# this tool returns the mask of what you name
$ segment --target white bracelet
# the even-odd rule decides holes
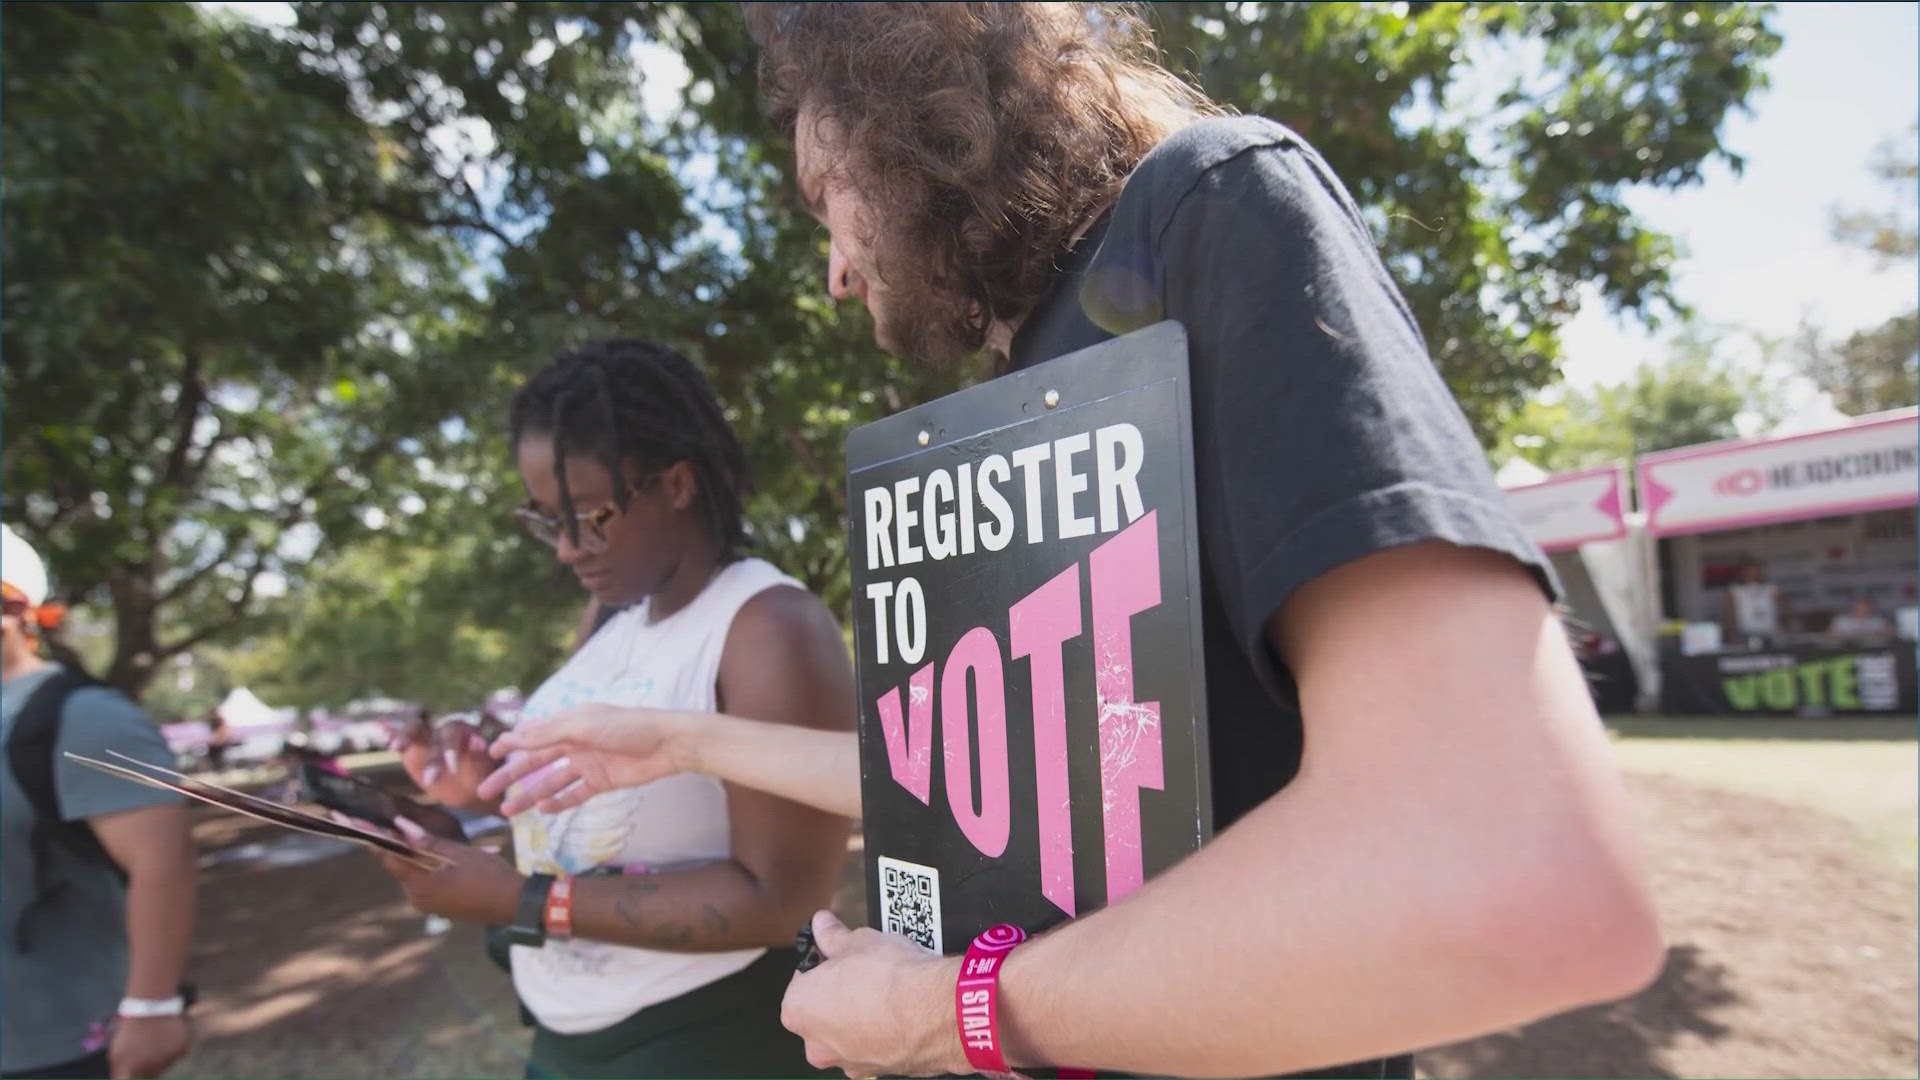
[[[171,998],[161,999],[123,998],[118,1007],[118,1016],[126,1018],[147,1018],[180,1016],[184,1014],[186,1005],[184,997],[177,995]]]

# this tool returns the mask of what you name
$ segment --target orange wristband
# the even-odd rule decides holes
[[[556,878],[547,898],[544,915],[545,932],[552,937],[569,938],[573,933],[572,918],[573,878],[562,876]]]

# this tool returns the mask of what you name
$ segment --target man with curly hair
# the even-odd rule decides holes
[[[829,231],[828,290],[864,302],[886,350],[944,364],[988,348],[1015,370],[1172,318],[1189,340],[1210,764],[1218,835],[1206,848],[1107,908],[1068,923],[1005,955],[992,1015],[955,998],[962,963],[820,914],[812,927],[826,961],[792,980],[782,1019],[806,1039],[809,1061],[860,1076],[974,1072],[961,1036],[996,1030],[1000,1067],[1073,1066],[1158,1075],[1410,1076],[1409,1052],[1636,992],[1659,970],[1662,942],[1603,731],[1552,603],[1557,587],[1545,558],[1516,523],[1346,190],[1313,148],[1279,123],[1226,113],[1161,67],[1132,9],[1107,4],[750,4],[770,117],[794,140],[800,196]],[[853,738],[731,719],[604,709],[517,731],[500,746],[529,754],[505,777],[567,754],[567,765],[524,798],[574,799],[687,767],[848,814],[860,810]]]
[[[1071,1064],[1180,1075],[1246,1075],[1311,1068],[1318,1075],[1409,1075],[1406,1052],[1639,990],[1660,966],[1661,942],[1602,731],[1551,603],[1555,586],[1545,560],[1507,511],[1481,452],[1343,185],[1301,137],[1268,119],[1230,116],[1155,63],[1149,36],[1128,8],[1089,4],[851,4],[753,5],[769,114],[794,139],[802,198],[831,232],[828,289],[867,305],[881,346],[904,356],[948,363],[986,345],[1019,369],[1170,317],[1189,334],[1217,839],[1122,902],[1016,949],[1005,965],[998,1023],[1012,1067]],[[785,1013],[816,1061],[863,1074],[968,1071],[953,1013],[957,960],[927,960],[877,933],[820,926],[827,962],[794,980]]]

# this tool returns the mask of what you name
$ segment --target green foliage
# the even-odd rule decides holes
[[[4,41],[4,276],[3,388],[13,426],[4,468],[4,514],[42,548],[68,597],[111,603],[118,633],[108,678],[136,693],[165,659],[236,628],[252,611],[263,574],[280,572],[302,534],[345,542],[356,533],[355,511],[392,491],[379,474],[400,439],[430,421],[415,392],[434,379],[402,343],[444,337],[463,255],[442,236],[394,230],[365,210],[383,194],[377,133],[352,110],[347,89],[305,69],[281,42],[244,26],[214,27],[185,5],[28,4],[7,11]]]
[[[284,611],[285,627],[227,665],[226,676],[281,706],[337,708],[357,698],[397,693],[442,712],[474,707],[488,692],[506,686],[530,687],[561,661],[570,620],[557,611],[549,623],[508,627],[487,616],[496,599],[467,579],[471,567],[485,561],[482,539],[468,538],[445,548],[431,548],[397,536],[382,536],[358,546],[311,575],[308,588]],[[538,579],[514,584],[559,591],[557,577],[550,569]]]
[[[5,374],[11,431],[0,512],[44,547],[67,595],[112,609],[114,680],[137,691],[170,655],[235,641],[229,672],[292,704],[336,704],[374,691],[459,705],[503,682],[529,682],[557,659],[583,598],[554,582],[550,553],[521,539],[504,513],[519,498],[503,431],[507,396],[559,346],[610,331],[655,338],[685,349],[712,374],[761,480],[748,512],[759,548],[846,613],[842,442],[850,428],[953,389],[981,373],[904,364],[874,348],[865,311],[824,298],[825,238],[793,199],[790,154],[759,117],[751,47],[735,5],[568,3],[295,3],[296,25],[268,32],[182,4],[9,5],[4,42]],[[1590,281],[1612,307],[1652,317],[1670,306],[1670,245],[1624,209],[1626,188],[1690,184],[1712,159],[1737,162],[1717,133],[1763,82],[1759,66],[1779,45],[1764,4],[1154,4],[1169,56],[1223,102],[1294,124],[1328,155],[1370,217],[1448,380],[1486,437],[1557,371],[1557,334]],[[650,93],[678,103],[659,116],[638,107]]]
[[[1913,212],[1920,176],[1920,124],[1915,124],[1899,137],[1886,140],[1880,147],[1869,169],[1893,192],[1892,205],[1879,210],[1835,209],[1833,220],[1834,238],[1875,253],[1885,262],[1913,259],[1920,251],[1920,224],[1916,224]]]
[[[1911,406],[1920,401],[1920,312],[1908,311],[1874,327],[1852,333],[1840,341],[1830,343],[1816,326],[1803,325],[1791,344],[1792,358],[1802,373],[1832,397],[1836,408],[1852,416]]]
[[[1920,398],[1920,311],[1907,311],[1877,326],[1852,333],[1837,343],[1829,343],[1819,328],[1804,323],[1788,348],[1799,371],[1832,397],[1840,411],[1857,415],[1914,405]],[[1912,214],[1920,170],[1920,146],[1915,145],[1920,125],[1914,126],[1901,137],[1884,143],[1870,168],[1892,192],[1891,207],[1876,211],[1847,210],[1835,212],[1834,237],[1875,254],[1883,265],[1913,259],[1920,250],[1920,229]]]
[[[1503,417],[1558,376],[1558,329],[1578,311],[1580,289],[1592,284],[1612,309],[1651,318],[1679,308],[1671,290],[1672,242],[1635,219],[1623,200],[1631,186],[1676,187],[1697,182],[1708,162],[1744,163],[1719,140],[1724,121],[1765,85],[1762,64],[1779,48],[1770,5],[1693,3],[1333,4],[1160,3],[1153,6],[1171,64],[1193,74],[1219,101],[1286,122],[1312,141],[1352,189],[1424,331],[1436,362],[1484,439],[1492,440]]]
[[[1627,460],[1637,455],[1730,438],[1778,423],[1785,407],[1765,377],[1725,357],[1723,338],[1696,327],[1688,327],[1672,342],[1672,355],[1663,363],[1641,365],[1625,382],[1584,391],[1569,388],[1529,403],[1508,423],[1497,457],[1519,456],[1551,473]]]

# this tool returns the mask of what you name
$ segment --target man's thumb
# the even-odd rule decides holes
[[[852,932],[830,911],[823,910],[816,913],[812,922],[813,931],[816,944],[824,956],[832,957],[841,951]]]

